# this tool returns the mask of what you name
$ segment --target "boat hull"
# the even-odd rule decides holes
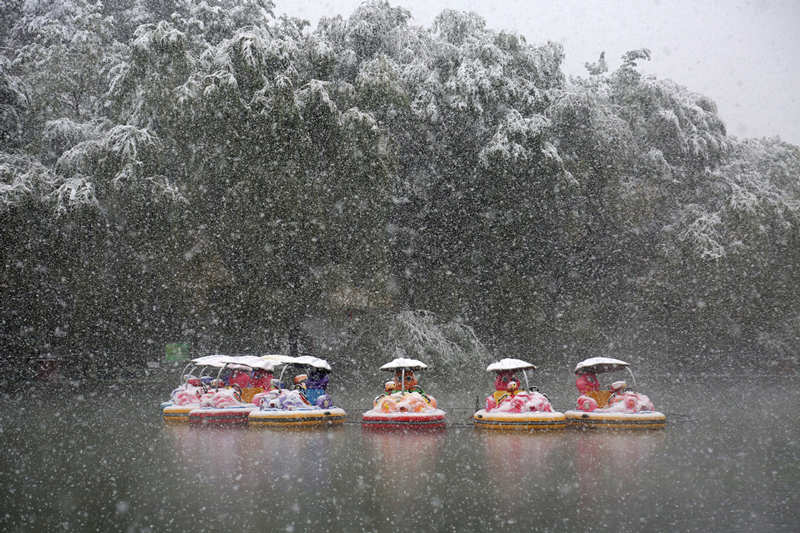
[[[338,425],[342,424],[346,419],[346,413],[342,408],[333,408],[325,409],[303,409],[291,410],[269,409],[261,410],[257,409],[250,412],[248,418],[248,425],[252,427],[314,427]]]
[[[369,429],[391,430],[395,429],[408,430],[431,430],[442,429],[446,427],[446,415],[444,411],[436,409],[429,412],[417,412],[413,413],[405,412],[382,412],[368,411],[362,414],[362,428]]]
[[[655,411],[646,411],[634,413],[616,412],[610,412],[603,409],[599,409],[591,412],[572,410],[565,412],[569,427],[584,429],[609,429],[616,430],[663,429],[666,425],[666,416],[662,413]]]
[[[559,430],[567,427],[567,420],[564,414],[559,412],[538,412],[515,413],[491,411],[487,412],[485,409],[481,409],[473,415],[474,424],[476,428],[498,430],[511,430],[534,431]]]
[[[162,408],[162,417],[165,423],[170,424],[189,424],[189,413],[193,410],[199,407],[196,405],[185,405],[181,406],[175,405],[168,405]]]
[[[242,406],[219,408],[204,407],[192,409],[189,414],[189,424],[199,426],[211,425],[218,426],[247,426],[250,412],[257,408],[251,404],[250,406]]]

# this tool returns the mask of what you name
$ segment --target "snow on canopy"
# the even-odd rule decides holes
[[[523,360],[511,358],[504,358],[499,361],[493,363],[487,366],[486,370],[490,372],[493,371],[497,372],[505,370],[515,370],[536,369],[536,366]]]
[[[577,374],[591,372],[595,373],[615,371],[629,366],[629,363],[618,359],[603,357],[594,357],[585,360],[577,364],[574,372]]]
[[[310,356],[299,356],[294,358],[293,364],[310,366],[327,370],[331,371],[331,368],[327,361],[316,357]]]
[[[216,354],[214,355],[204,356],[192,359],[192,362],[199,366],[209,366],[221,368],[225,366],[243,368],[257,368],[272,371],[276,365],[285,362],[266,359],[263,357],[246,355],[242,356],[232,356]]]
[[[418,360],[414,359],[404,358],[397,358],[380,367],[381,370],[410,369],[414,370],[418,370],[427,368],[427,365]]]
[[[192,358],[192,362],[199,366],[207,366],[220,367],[225,365],[224,358],[229,356],[217,355],[210,355],[208,356],[204,356],[193,359]]]
[[[279,364],[283,363],[287,364],[292,362],[296,359],[293,357],[281,354],[267,354],[259,357],[262,359],[273,362]]]
[[[252,368],[259,368],[263,369],[270,370],[275,366],[273,362],[269,361],[257,356],[252,356],[247,355],[243,356],[236,357],[238,363],[248,366]]]

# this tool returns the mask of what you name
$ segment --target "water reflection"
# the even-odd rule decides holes
[[[560,435],[553,438],[555,433],[547,433],[535,434],[528,432],[514,431],[476,430],[484,450],[489,478],[499,484],[503,484],[524,472],[526,476],[546,476],[549,472],[549,464],[548,457],[559,444]]]
[[[652,470],[652,461],[658,460],[657,455],[663,446],[665,435],[664,431],[575,431],[576,437],[574,441],[574,460],[578,499],[576,508],[578,523],[589,524],[596,523],[598,509],[605,509],[609,506],[619,506],[623,512],[626,505],[640,505],[642,500],[649,500],[650,484],[646,478],[647,472]],[[639,506],[638,513],[643,510]]]
[[[219,478],[226,472],[232,471],[238,463],[242,449],[241,436],[241,431],[231,428],[197,428],[186,425],[171,425],[163,427],[176,460],[180,464],[202,469],[205,476],[212,478]]]
[[[625,478],[623,472],[633,472],[651,457],[663,443],[665,432],[661,431],[583,431],[581,436],[576,441],[576,449],[575,460],[578,470],[594,478],[604,474],[612,473],[618,478]]]
[[[399,529],[424,531],[597,530],[642,531],[794,531],[800,502],[800,426],[794,423],[800,392],[790,381],[762,380],[746,384],[762,398],[746,410],[740,409],[741,383],[705,380],[686,384],[686,403],[665,409],[671,421],[665,431],[562,431],[540,434],[482,431],[454,423],[441,433],[365,433],[359,424],[317,431],[232,428],[219,429],[164,425],[157,410],[142,410],[142,395],[122,395],[111,389],[106,396],[42,395],[41,401],[5,401],[0,413],[0,479],[6,490],[0,492],[0,531],[76,530],[85,531],[395,531]],[[696,408],[708,404],[709,390],[715,395],[714,408]],[[152,406],[161,398],[153,394]]]
[[[479,440],[486,469],[486,479],[484,500],[490,510],[497,514],[498,526],[510,526],[518,523],[520,517],[528,516],[545,506],[553,506],[548,502],[546,487],[552,487],[556,466],[552,460],[552,454],[562,444],[563,432],[534,433],[522,431],[475,430],[475,436]]]
[[[243,482],[254,481],[261,485],[266,479],[271,483],[311,484],[315,487],[329,486],[331,472],[330,457],[336,453],[332,448],[338,428],[328,428],[316,430],[300,429],[270,430],[235,428],[199,428],[188,426],[164,426],[175,460],[189,469],[201,471],[205,479],[210,481],[229,478],[234,474]]]
[[[371,458],[376,470],[374,491],[379,501],[390,503],[395,510],[402,510],[418,501],[424,493],[436,471],[437,460],[442,452],[446,436],[444,431],[373,431],[362,432],[362,442],[366,452]]]
[[[257,474],[271,477],[278,486],[290,483],[300,486],[299,492],[313,494],[329,490],[332,484],[333,461],[343,453],[342,446],[346,442],[341,437],[341,427],[326,428],[271,430],[256,429],[248,431],[245,440],[255,453],[254,468]]]

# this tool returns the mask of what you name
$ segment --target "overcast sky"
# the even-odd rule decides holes
[[[429,27],[437,14],[444,8],[472,11],[483,17],[490,29],[512,31],[524,35],[528,42],[535,44],[550,40],[563,43],[565,52],[564,71],[568,74],[586,75],[583,62],[596,60],[604,50],[610,71],[619,66],[619,58],[625,51],[646,47],[652,51],[652,61],[641,64],[643,71],[661,78],[669,78],[693,91],[709,96],[716,102],[729,134],[741,137],[779,137],[800,146],[800,0],[692,0],[390,0],[390,4],[404,7],[411,12],[414,24]],[[314,27],[321,16],[350,15],[362,0],[276,0],[276,16],[284,13],[309,20]]]

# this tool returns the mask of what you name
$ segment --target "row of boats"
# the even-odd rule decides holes
[[[174,424],[269,427],[308,427],[341,425],[347,418],[346,412],[335,405],[327,390],[331,368],[326,360],[310,356],[291,357],[283,355],[247,356],[210,355],[193,359],[183,370],[181,383],[161,406],[163,421]],[[660,429],[665,427],[667,417],[656,410],[648,397],[630,389],[625,380],[616,380],[606,387],[601,386],[598,375],[627,370],[635,387],[635,378],[627,362],[607,357],[595,357],[581,362],[575,367],[576,383],[579,394],[575,409],[562,412],[555,411],[546,395],[529,384],[527,371],[537,369],[533,364],[519,359],[506,358],[489,365],[486,370],[495,373],[494,391],[486,397],[485,406],[473,414],[475,428],[502,430],[555,430],[569,427],[621,429]],[[417,374],[428,366],[416,359],[398,358],[382,366],[381,370],[392,373],[382,393],[374,399],[372,408],[361,415],[363,428],[378,429],[440,429],[446,427],[446,413],[438,406],[436,398],[421,389]]]

